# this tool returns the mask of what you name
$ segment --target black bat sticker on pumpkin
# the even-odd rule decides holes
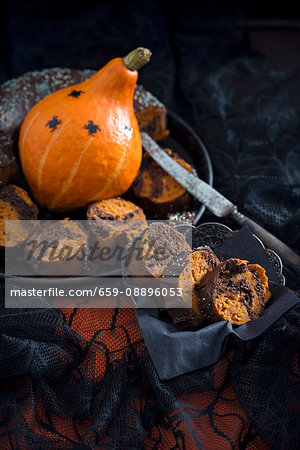
[[[58,125],[62,123],[62,121],[58,119],[58,116],[52,116],[54,117],[45,124],[46,128],[48,125],[52,133],[56,128],[57,130],[57,125]]]
[[[83,128],[87,130],[88,130],[89,134],[93,136],[95,136],[95,134],[98,130],[101,131],[100,127],[91,120],[89,120],[87,125],[86,123]]]
[[[83,92],[84,94],[84,91],[78,90],[74,90],[67,95],[75,98],[78,98]]]

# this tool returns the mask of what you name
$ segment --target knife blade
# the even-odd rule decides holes
[[[165,152],[158,145],[147,133],[141,132],[142,146],[158,164],[182,186],[191,194],[211,211],[216,217],[229,217],[241,226],[247,225],[253,233],[257,235],[267,247],[271,249],[284,259],[294,264],[300,265],[300,257],[289,247],[280,240],[254,221],[238,211],[237,206],[208,184],[202,180],[196,175],[191,173],[176,162]]]

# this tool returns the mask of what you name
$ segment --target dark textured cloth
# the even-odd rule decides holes
[[[300,393],[299,386],[300,310],[292,310],[261,337],[246,344],[231,340],[222,359],[215,365],[163,383],[159,380],[147,352],[132,310],[10,311],[2,308],[0,318],[0,444],[1,448],[218,448],[299,448]],[[246,29],[234,25],[233,19],[240,18],[240,12],[228,9],[220,2],[197,7],[191,2],[173,2],[172,6],[162,2],[87,2],[75,3],[54,0],[25,2],[11,1],[3,5],[0,17],[0,82],[21,75],[27,71],[56,66],[97,69],[113,57],[123,55],[140,44],[153,50],[152,62],[141,71],[140,82],[193,127],[205,142],[213,163],[215,187],[238,205],[241,211],[254,218],[296,250],[300,251],[299,201],[300,197],[300,84],[299,73],[289,74],[275,72],[265,58],[250,51]],[[284,271],[289,288],[299,290],[300,269],[285,264]],[[206,212],[201,221],[217,220]]]

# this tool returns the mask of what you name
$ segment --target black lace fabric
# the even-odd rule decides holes
[[[294,347],[300,347],[299,320],[300,310],[292,311],[261,339],[245,346],[230,340],[224,355],[216,365],[164,382],[159,380],[144,344],[133,310],[52,310],[3,310],[0,317],[1,335],[0,374],[1,378],[0,435],[2,448],[196,448],[297,448],[297,434],[299,427],[299,361]]]
[[[230,337],[219,363],[163,383],[158,377],[146,348],[133,311],[124,309],[21,310],[5,309],[2,304],[0,315],[0,447],[4,449],[74,449],[113,448],[182,449],[187,448],[228,449],[300,448],[300,368],[299,359],[300,337],[300,308],[294,308],[261,337],[244,344]],[[276,71],[264,57],[250,52],[246,30],[231,23],[240,13],[224,11],[219,3],[217,8],[175,4],[170,8],[161,2],[132,2],[130,6],[118,3],[92,2],[76,8],[73,3],[53,1],[11,2],[3,8],[1,33],[7,43],[0,56],[0,78],[4,81],[28,71],[57,66],[96,69],[113,57],[122,55],[139,45],[148,46],[153,52],[152,62],[141,71],[140,82],[195,128],[206,144],[213,163],[215,187],[239,206],[240,210],[259,222],[300,253],[299,203],[300,195],[300,84],[299,73],[287,74]],[[300,269],[284,262],[284,273],[289,287],[296,291],[300,289]],[[207,212],[200,221],[217,220]],[[2,282],[1,297],[3,303],[4,294]]]

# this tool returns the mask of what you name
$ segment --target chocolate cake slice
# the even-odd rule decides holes
[[[175,326],[182,330],[189,330],[199,328],[206,324],[205,318],[199,308],[195,288],[198,283],[205,277],[207,273],[219,264],[219,260],[209,247],[204,247],[180,255],[176,255],[168,266],[163,276],[164,279],[176,279],[176,284],[177,298],[168,297],[165,301],[167,306],[166,311]],[[180,302],[182,306],[187,306],[179,308],[172,307],[172,304],[176,306]]]
[[[210,248],[196,249],[186,258],[186,266],[179,275],[177,285],[182,291],[181,299],[188,305],[189,305],[200,319],[205,319],[199,307],[195,290],[195,287],[202,281],[209,271],[210,271],[219,264],[219,260]]]
[[[87,210],[87,220],[127,220],[131,219],[136,220],[145,220],[145,216],[142,209],[131,202],[121,198],[122,197],[112,198],[96,202],[90,204]]]
[[[0,188],[0,248],[2,249],[6,246],[13,247],[24,241],[32,227],[32,224],[27,222],[21,222],[25,220],[27,221],[36,220],[38,216],[38,208],[29,197],[27,192],[21,188],[13,185],[8,185]],[[7,228],[7,235],[5,235],[5,220],[15,221],[9,224],[9,228]]]
[[[144,89],[141,85],[137,85],[135,91],[133,100],[134,104],[134,108],[137,119],[141,131],[148,133],[154,140],[164,139],[169,133],[167,129],[167,120],[166,109],[164,105],[155,97],[148,91]]]
[[[29,111],[35,104],[54,91],[79,83],[89,78],[97,72],[90,70],[74,70],[66,68],[50,68],[39,71],[28,72],[17,78],[9,80],[0,86],[0,186],[4,184],[15,183],[22,186],[24,182],[21,176],[20,167],[18,161],[18,138],[20,126],[24,118]],[[150,93],[141,86],[136,86],[134,98],[134,108],[140,128],[148,133],[156,140],[166,135],[166,109],[163,104]],[[77,97],[73,95],[75,102]],[[72,89],[69,94],[72,95]]]
[[[122,250],[126,249],[129,243],[143,230],[147,227],[147,222],[143,210],[130,201],[118,197],[104,200],[90,204],[87,210],[87,218],[89,222],[89,241],[91,248],[97,243],[99,248],[110,248],[113,255],[113,250],[118,248]],[[115,265],[116,261],[115,258],[107,258],[105,259],[106,265]]]
[[[49,276],[56,275],[61,276],[66,275],[70,276],[75,275],[85,275],[87,250],[87,235],[78,222],[66,219],[67,220],[53,221],[49,222],[39,221],[30,233],[26,242],[29,257],[31,258],[27,260],[32,267],[35,273],[39,275]]]
[[[172,226],[162,222],[154,222],[138,235],[130,247],[127,260],[127,276],[132,277],[147,277],[160,278],[163,274],[167,266],[175,255],[179,252],[189,251],[190,247],[187,242],[184,236]]]
[[[249,264],[245,261],[235,258],[231,258],[221,263],[211,270],[207,274],[195,287],[195,291],[197,295],[198,309],[209,322],[215,322],[223,320],[227,320],[236,325],[240,325],[250,320],[258,318],[262,312],[266,302],[270,299],[271,295],[268,285],[268,279],[263,268],[257,264]]]
[[[135,202],[146,210],[153,212],[160,215],[166,215],[169,213],[186,210],[190,207],[192,199],[191,195],[175,180],[154,161],[148,153],[144,153],[140,170],[130,190],[129,194]],[[187,170],[192,173],[194,170],[190,164],[185,161],[176,153],[169,149],[162,149],[175,161]]]

